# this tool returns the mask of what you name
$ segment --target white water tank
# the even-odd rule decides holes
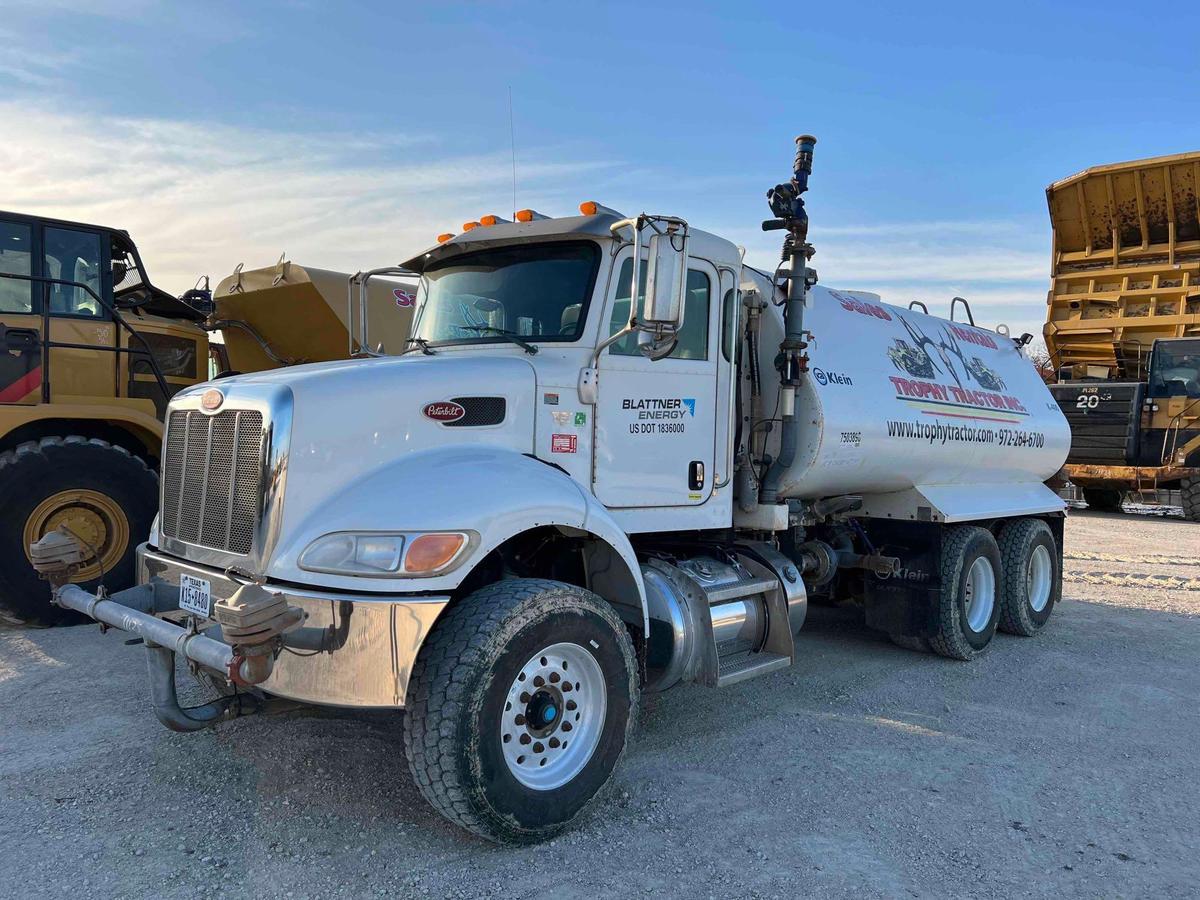
[[[811,333],[809,374],[795,400],[801,438],[796,457],[779,486],[782,497],[814,498],[845,494],[873,494],[936,486],[1037,486],[1057,472],[1066,458],[1071,436],[1066,420],[1033,366],[1009,338],[996,332],[879,302],[875,295],[815,287],[810,292],[803,325]],[[783,334],[782,308],[770,305],[764,314],[760,352],[765,402],[772,403],[778,381],[772,363]],[[767,449],[777,453],[779,428],[775,427]]]

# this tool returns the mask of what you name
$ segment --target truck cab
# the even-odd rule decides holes
[[[0,524],[0,618],[43,626],[79,620],[77,616],[47,603],[29,569],[28,545],[54,529],[68,527],[95,548],[94,562],[76,573],[77,582],[96,587],[104,576],[112,587],[126,587],[134,581],[135,548],[148,532],[156,506],[155,477],[163,413],[175,392],[207,379],[207,334],[198,326],[205,312],[156,288],[147,277],[137,248],[126,231],[92,224],[0,211],[0,496],[5,497],[5,521]]]

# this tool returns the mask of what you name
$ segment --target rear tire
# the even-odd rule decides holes
[[[941,594],[938,632],[929,638],[930,648],[940,655],[959,660],[968,660],[982,654],[994,635],[1000,613],[1001,556],[996,540],[988,530],[974,526],[951,526],[946,529],[943,536],[940,569]]]
[[[112,592],[134,584],[136,546],[147,538],[157,506],[158,478],[143,462],[123,448],[98,440],[69,435],[27,442],[0,455],[0,496],[3,500],[3,513],[0,517],[0,614],[10,622],[43,627],[91,621],[80,614],[50,604],[50,587],[33,571],[25,544],[64,523],[96,546],[103,564],[91,563],[74,582],[91,592],[101,583],[100,570],[104,570],[103,583]]]
[[[1114,489],[1094,488],[1086,488],[1082,491],[1085,502],[1090,509],[1101,512],[1122,512],[1122,506],[1123,492]]]
[[[622,755],[635,720],[638,698],[638,669],[630,635],[612,608],[595,594],[571,585],[540,579],[510,579],[484,587],[449,609],[433,630],[414,665],[408,692],[404,737],[406,756],[419,790],[438,812],[461,827],[496,842],[529,843],[545,840],[567,827],[605,786]]]
[[[1183,516],[1187,519],[1194,522],[1200,522],[1200,477],[1182,478],[1181,489]]]
[[[1001,529],[998,540],[1003,568],[1001,613],[998,628],[1004,632],[1027,637],[1036,634],[1048,621],[1061,594],[1062,582],[1061,555],[1052,532],[1044,521],[1034,518],[1025,518],[1009,522]]]

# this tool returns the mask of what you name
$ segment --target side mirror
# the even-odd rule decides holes
[[[677,328],[683,324],[683,295],[686,273],[687,231],[668,226],[668,230],[653,232],[648,241],[647,278],[640,319],[648,325],[665,325]]]

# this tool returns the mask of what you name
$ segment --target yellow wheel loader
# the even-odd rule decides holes
[[[83,620],[48,602],[29,565],[28,546],[50,531],[68,531],[88,550],[88,562],[72,579],[85,587],[117,590],[133,584],[135,548],[147,535],[159,501],[157,473],[166,404],[175,392],[225,370],[252,371],[287,364],[347,357],[358,348],[348,331],[355,282],[343,275],[281,262],[273,268],[235,274],[221,283],[215,303],[204,290],[175,297],[151,284],[133,240],[120,229],[0,211],[0,617],[11,623],[46,626]],[[411,314],[411,287],[381,280],[369,285],[360,277],[363,309],[396,344],[406,337]],[[229,334],[228,344],[208,340],[214,330]]]

